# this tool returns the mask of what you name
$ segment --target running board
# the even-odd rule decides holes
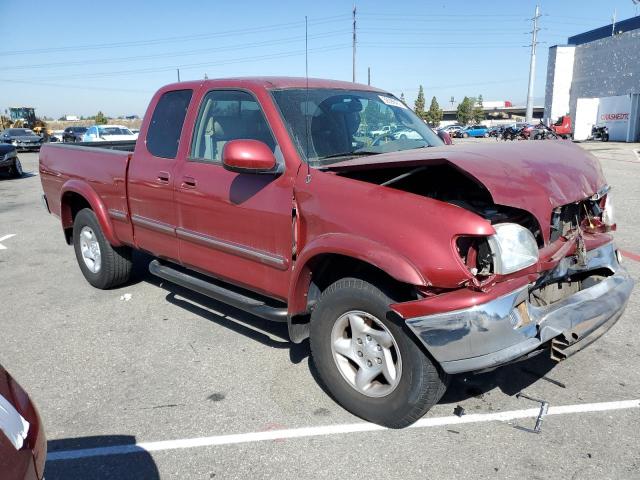
[[[279,308],[268,305],[260,299],[250,297],[205,280],[183,272],[161,263],[157,260],[153,260],[149,265],[149,269],[150,273],[163,279],[216,300],[252,314],[267,320],[278,322],[287,322],[287,308]]]

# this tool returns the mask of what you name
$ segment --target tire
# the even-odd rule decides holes
[[[16,157],[16,158],[12,167],[11,168],[11,176],[14,178],[20,178],[22,177],[24,173],[21,164],[20,160]]]
[[[73,243],[77,261],[84,276],[91,285],[99,289],[109,289],[124,284],[129,280],[132,268],[131,251],[130,247],[112,247],[105,238],[95,214],[91,209],[85,208],[75,216],[73,228]],[[98,246],[97,256],[92,248]],[[91,266],[90,256],[93,256],[93,270]]]
[[[370,283],[357,278],[344,278],[329,286],[322,294],[311,316],[310,339],[312,357],[321,381],[339,404],[352,413],[366,420],[391,428],[403,428],[415,422],[440,400],[447,387],[448,377],[430,358],[415,341],[413,335],[402,321],[395,322],[389,315],[389,304],[394,302],[386,294]],[[354,382],[361,370],[366,373],[362,377],[372,378],[367,372],[381,372],[368,383],[366,389],[359,389]],[[388,358],[394,365],[395,379],[393,384],[389,381],[383,367],[375,364],[388,365]],[[352,334],[351,339],[339,333],[344,329]],[[347,351],[346,355],[336,353],[336,349]],[[365,326],[356,329],[357,323]],[[391,372],[390,365],[385,371]],[[336,346],[340,341],[342,348]]]
[[[603,142],[608,142],[609,140],[609,134],[603,134],[601,140]]]

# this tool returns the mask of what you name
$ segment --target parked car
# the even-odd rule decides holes
[[[68,142],[75,143],[83,141],[83,135],[87,132],[87,127],[83,126],[72,126],[66,128],[63,133],[62,140],[64,142]]]
[[[22,388],[0,364],[0,478],[10,480],[42,480],[44,476],[44,471],[47,449],[45,434],[38,411],[26,392]]]
[[[14,146],[19,151],[39,150],[44,141],[43,137],[39,136],[31,130],[26,128],[10,128],[4,130],[0,135],[0,142],[10,144]]]
[[[483,125],[475,125],[471,126],[468,126],[458,132],[456,136],[464,138],[471,137],[488,137],[488,127]]]
[[[371,137],[375,137],[380,136],[386,134],[390,134],[394,133],[397,127],[389,125],[384,125],[386,126],[383,126],[379,129],[370,131],[370,135]]]
[[[153,96],[142,125],[143,136],[127,151],[48,144],[42,147],[39,168],[46,206],[57,216],[85,279],[97,289],[115,288],[128,282],[132,269],[132,251],[141,249],[155,256],[148,266],[153,275],[266,319],[286,323],[292,343],[308,338],[318,377],[339,404],[364,419],[393,428],[405,427],[418,419],[443,396],[450,374],[482,371],[542,353],[560,361],[590,344],[622,316],[633,285],[610,233],[616,228],[608,186],[596,157],[569,142],[521,142],[447,146],[405,104],[383,90],[347,82],[299,78],[248,78],[184,82],[163,87]],[[421,139],[389,139],[380,145],[354,146],[353,137],[369,111],[394,118],[399,128],[417,131]]]
[[[444,127],[440,128],[440,130],[443,130],[451,134],[455,131],[462,130],[464,127],[461,125],[455,124],[451,124],[453,125],[448,125]]]
[[[51,133],[49,141],[54,141],[63,142],[64,130],[55,130]]]
[[[95,126],[89,127],[83,136],[82,142],[93,142],[110,141],[137,140],[138,135],[133,133],[126,127],[118,125],[99,125]]]
[[[23,174],[22,166],[19,159],[18,159],[16,147],[12,145],[0,143],[0,172],[9,174],[13,177],[18,178],[22,176]]]
[[[414,140],[418,139],[422,139],[422,135],[417,131],[410,129],[399,129],[392,133],[393,137],[396,139],[410,139]]]

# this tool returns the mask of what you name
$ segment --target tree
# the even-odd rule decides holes
[[[433,127],[437,127],[440,123],[443,117],[443,112],[439,105],[435,96],[433,96],[431,102],[429,110],[426,112],[425,117],[426,121]]]
[[[383,110],[379,102],[369,101],[362,113],[361,118],[361,122],[369,128],[377,128],[383,125],[389,124],[393,119],[393,115],[390,109],[386,108]]]
[[[457,108],[457,118],[459,123],[463,125],[467,125],[473,118],[473,113],[474,99],[465,96],[463,100],[459,104]]]
[[[474,102],[473,115],[472,115],[474,123],[479,123],[486,118],[485,117],[485,116],[483,108],[483,98],[481,94],[480,94]]]
[[[423,87],[424,86],[420,85],[418,95],[415,101],[414,106],[414,110],[417,115],[421,118],[424,118],[425,112],[425,100]]]
[[[403,92],[401,92],[400,99],[402,102],[406,104],[406,100]]]
[[[100,125],[102,124],[106,124],[108,123],[108,119],[107,118],[103,113],[102,111],[99,111],[94,118],[96,124]]]

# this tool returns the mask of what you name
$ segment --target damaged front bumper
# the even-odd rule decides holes
[[[527,357],[550,347],[554,359],[561,360],[583,348],[604,333],[616,322],[623,312],[632,290],[634,282],[619,262],[614,244],[610,243],[588,252],[585,264],[580,264],[576,257],[566,257],[544,278],[546,285],[582,274],[581,290],[547,305],[535,305],[530,294],[540,285],[526,284],[485,302],[471,291],[462,291],[469,306],[444,313],[434,313],[406,318],[406,323],[447,373],[457,373],[489,369]],[[456,305],[461,304],[461,294],[458,290],[455,298]],[[432,299],[424,299],[425,305]]]

